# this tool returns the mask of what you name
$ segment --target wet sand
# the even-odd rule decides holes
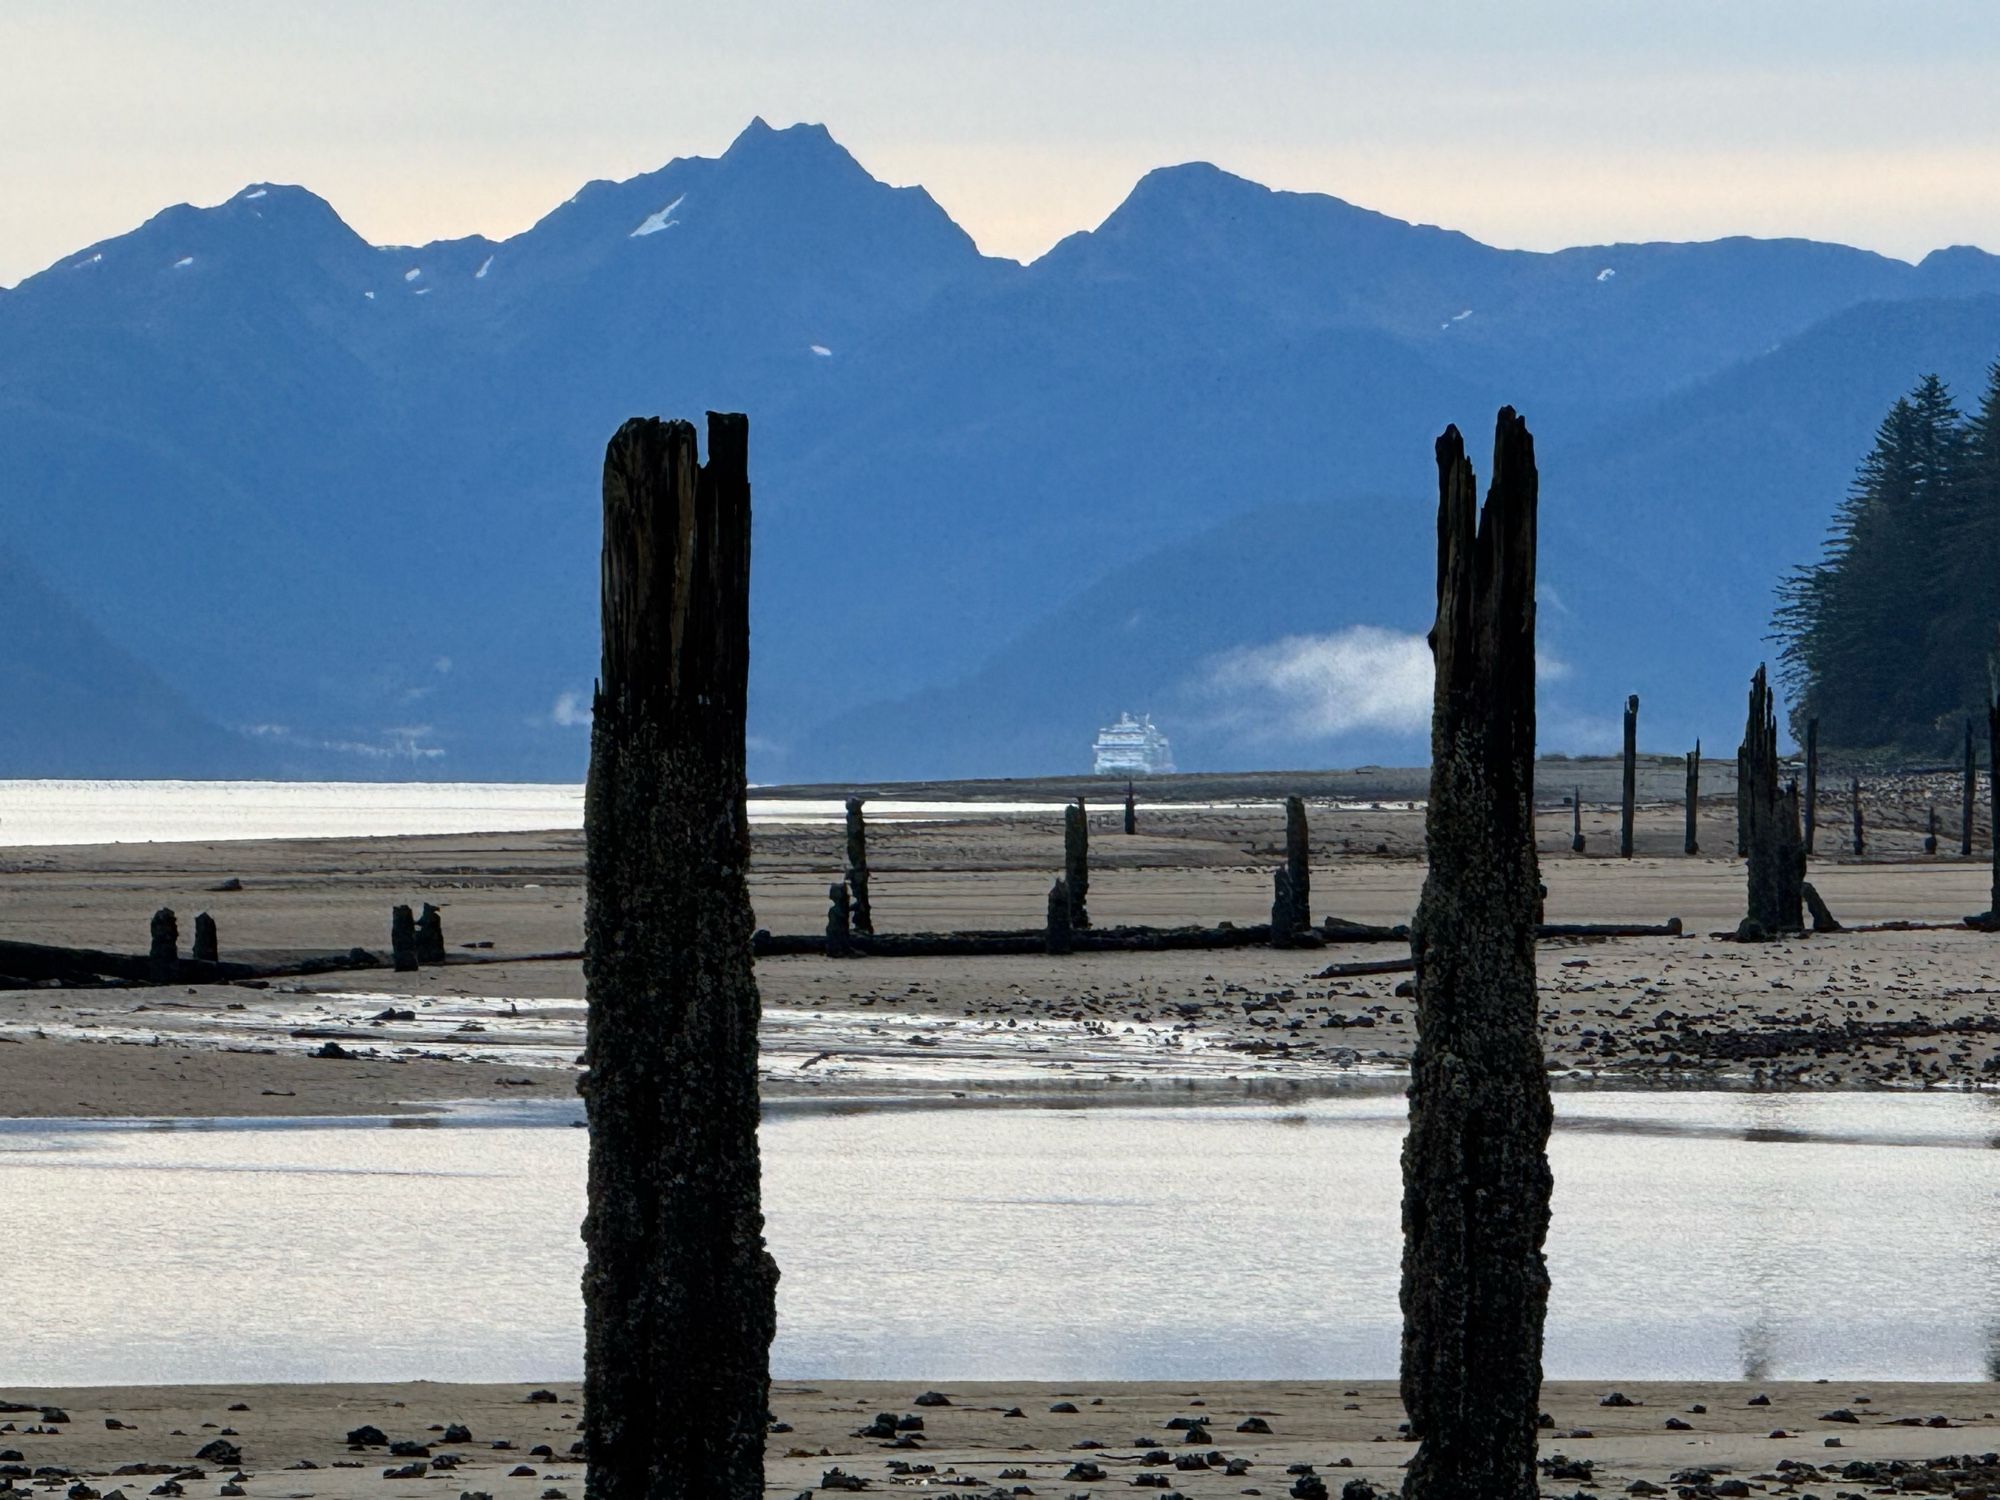
[[[1186,1497],[1295,1494],[1290,1465],[1310,1464],[1336,1497],[1353,1478],[1393,1491],[1412,1447],[1397,1432],[1403,1415],[1391,1382],[937,1384],[948,1405],[917,1405],[921,1384],[777,1380],[772,1412],[787,1429],[770,1436],[767,1495],[792,1500],[838,1469],[888,1493],[922,1478],[972,1494],[1092,1495],[1131,1493],[1137,1475],[1158,1475]],[[527,1400],[538,1386],[414,1384],[0,1389],[0,1399],[32,1408],[0,1418],[0,1469],[68,1469],[99,1495],[147,1496],[176,1469],[188,1496],[216,1495],[232,1480],[253,1500],[321,1500],[482,1492],[503,1500],[581,1497],[585,1469],[569,1452],[578,1435],[578,1387],[551,1383],[552,1402]],[[1544,1494],[1621,1493],[1636,1480],[1675,1489],[1675,1476],[1699,1467],[1733,1493],[1987,1493],[1993,1467],[1951,1480],[1925,1462],[2000,1448],[1999,1395],[1991,1385],[1707,1382],[1635,1384],[1561,1382],[1545,1386]],[[353,1449],[344,1437],[365,1426],[429,1449],[425,1456],[392,1456],[384,1445]],[[856,1434],[882,1414],[923,1419],[903,1446]],[[241,1458],[195,1460],[214,1441],[235,1445]],[[1179,1417],[1203,1422],[1206,1438],[1165,1425]],[[44,1403],[70,1420],[42,1433]],[[447,1425],[461,1423],[470,1435],[446,1442]],[[1634,1405],[1601,1405],[1615,1389]],[[1198,1454],[1208,1467],[1177,1467]],[[1849,1463],[1883,1467],[1843,1474]],[[1260,1421],[1269,1434],[1238,1430]],[[1843,1409],[1857,1421],[1826,1420]]]
[[[0,936],[139,952],[155,907],[215,914],[225,956],[385,948],[390,905],[438,903],[455,963],[414,976],[375,970],[265,985],[0,992],[0,1114],[129,1116],[377,1113],[444,1099],[571,1096],[584,1029],[580,963],[507,958],[581,946],[582,837],[569,833],[93,846],[0,851]],[[1398,957],[1396,943],[1321,948],[953,959],[763,959],[765,1091],[776,1106],[813,1101],[1154,1097],[1326,1091],[1392,1082],[1409,1058],[1413,1020],[1397,974],[1320,979],[1326,965]],[[1614,858],[1616,808],[1585,807],[1586,854],[1570,854],[1568,811],[1546,809],[1540,827],[1550,921],[1686,923],[1682,937],[1545,941],[1541,958],[1546,1046],[1558,1083],[1623,1086],[1927,1086],[2000,1081],[2000,939],[1968,930],[1854,932],[1751,946],[1721,940],[1742,914],[1744,870],[1728,853],[1733,810],[1721,800],[1703,805],[1702,857],[1681,856],[1681,809],[1667,803],[1642,809],[1637,858]],[[1138,836],[1123,836],[1111,809],[1094,818],[1090,906],[1097,924],[1255,923],[1266,916],[1283,821],[1271,807],[1145,807]],[[1044,815],[872,826],[873,901],[882,931],[1031,926],[1061,855],[1059,820]],[[1989,862],[1920,853],[1924,787],[1873,806],[1869,857],[1830,857],[1841,806],[1830,802],[1812,878],[1844,922],[1949,921],[1988,906]],[[1376,924],[1408,920],[1421,886],[1422,812],[1395,805],[1313,808],[1313,910]],[[843,853],[837,827],[759,825],[752,889],[760,924],[778,932],[818,932]]]

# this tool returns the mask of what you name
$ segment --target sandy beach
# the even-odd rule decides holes
[[[446,1099],[570,1096],[583,1034],[581,963],[518,956],[575,952],[582,940],[581,835],[565,833],[106,845],[7,850],[0,858],[0,931],[25,940],[141,951],[154,908],[215,914],[224,957],[386,948],[389,906],[430,900],[443,908],[452,964],[410,975],[379,969],[249,985],[0,992],[0,1113],[16,1116],[293,1115],[388,1112]],[[973,959],[776,957],[760,961],[765,1092],[776,1108],[804,1101],[1004,1099],[1334,1090],[1395,1077],[1409,1058],[1413,1021],[1396,974],[1320,978],[1328,966],[1398,957],[1397,943],[1265,949]],[[1680,937],[1545,940],[1540,950],[1545,1046],[1558,1085],[1867,1087],[1989,1083],[2000,1077],[2000,955],[1991,936],[1962,928],[1855,931],[1748,946],[1724,940],[1742,913],[1744,869],[1729,855],[1733,810],[1721,798],[1704,804],[1699,858],[1681,855],[1682,810],[1666,802],[1643,807],[1634,859],[1615,858],[1616,807],[1585,805],[1586,853],[1570,853],[1568,810],[1550,807],[1540,821],[1548,916],[1554,922],[1684,923]],[[1110,808],[1095,816],[1090,907],[1097,925],[1262,921],[1283,835],[1278,809],[1261,806],[1147,806],[1137,836],[1123,835]],[[1033,926],[1060,855],[1060,827],[1047,814],[874,824],[870,832],[877,925],[883,932]],[[1988,904],[1988,859],[1922,854],[1923,787],[1875,808],[1868,855],[1836,854],[1839,807],[1829,806],[1811,877],[1846,925],[1949,923]],[[1313,807],[1314,911],[1373,924],[1407,921],[1421,885],[1422,812],[1394,804]],[[818,933],[842,855],[837,827],[775,824],[756,828],[753,896],[760,925],[778,933]]]
[[[1306,1495],[1304,1465],[1337,1497],[1356,1479],[1393,1491],[1412,1446],[1397,1431],[1403,1417],[1393,1383],[1317,1382],[994,1384],[823,1382],[781,1378],[774,1382],[767,1496],[840,1493],[822,1483],[836,1470],[873,1492],[949,1488],[976,1495],[1106,1496],[1142,1488],[1194,1497]],[[584,1466],[570,1453],[578,1437],[579,1389],[575,1386],[416,1384],[0,1389],[0,1401],[18,1407],[0,1419],[0,1473],[18,1487],[114,1496],[235,1494],[262,1500],[390,1500],[456,1492],[514,1500],[581,1496]],[[1545,1386],[1544,1494],[1818,1495],[1916,1493],[1984,1495],[2000,1478],[1992,1385],[1714,1382],[1628,1384],[1561,1382]],[[895,1422],[894,1437],[863,1435],[885,1414]]]

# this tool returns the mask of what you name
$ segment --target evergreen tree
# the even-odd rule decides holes
[[[1828,742],[1844,748],[1931,753],[1947,744],[1964,714],[1984,702],[1987,645],[2000,614],[2000,580],[1992,564],[2000,552],[2000,365],[1978,415],[1968,424],[1941,379],[1928,375],[1886,415],[1848,493],[1834,513],[1820,560],[1796,570],[1782,582],[1773,625],[1794,707],[1795,730],[1816,715]]]

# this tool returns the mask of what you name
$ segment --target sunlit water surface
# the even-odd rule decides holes
[[[459,834],[582,828],[584,790],[582,784],[47,780],[0,780],[0,847],[108,843]],[[920,821],[1015,814],[1062,815],[1063,803],[879,801],[869,803],[873,820]],[[844,804],[837,800],[777,800],[752,797],[748,805],[751,822],[826,824],[844,821]]]
[[[1388,1377],[1397,1365],[1401,1099],[1391,1096],[1272,1108],[903,1111],[773,1116],[763,1129],[770,1241],[783,1270],[774,1369],[783,1376],[968,1378]],[[587,1141],[570,1111],[490,1110],[436,1125],[318,1122],[122,1125],[18,1120],[0,1127],[8,1274],[0,1280],[0,1384],[395,1379],[548,1380],[580,1371],[579,1225]],[[1558,1102],[1547,1365],[1552,1378],[1986,1378],[2000,1334],[2000,1108],[1986,1095],[1563,1095]]]

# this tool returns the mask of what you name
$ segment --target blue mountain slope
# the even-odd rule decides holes
[[[1566,692],[1621,695],[1634,661],[1658,655],[1659,702],[1703,711],[1735,699],[1735,644],[1767,610],[1773,537],[1804,555],[1885,402],[1933,363],[1962,379],[1982,358],[2000,261],[1961,247],[1911,266],[1848,248],[1789,241],[1595,247],[1544,255],[1496,249],[1318,195],[1275,193],[1200,163],[1150,173],[1108,220],[1027,266],[986,258],[923,190],[878,183],[817,125],[774,130],[757,121],[719,158],[681,158],[627,183],[593,182],[519,236],[376,248],[304,188],[259,184],[212,208],[174,207],[0,295],[0,536],[107,638],[223,725],[264,727],[258,743],[322,774],[577,775],[594,664],[598,473],[605,438],[629,414],[748,410],[757,508],[753,728],[761,775],[805,776],[911,745],[906,720],[868,705],[997,693],[993,672],[1056,625],[1080,660],[1118,657],[1119,601],[1190,545],[1214,556],[1165,592],[1156,675],[1161,708],[1221,650],[1412,619],[1390,605],[1427,585],[1429,446],[1447,420],[1478,434],[1504,400],[1530,413],[1550,474],[1548,573],[1578,632]],[[1071,700],[1025,697],[1010,712],[1010,755],[1054,755],[1111,704],[1080,680]],[[1241,703],[1183,738],[1192,757],[1277,755]],[[1698,562],[1697,540],[1756,535],[1749,561]],[[1255,516],[1335,516],[1304,545]],[[1311,735],[1285,758],[1348,758],[1360,742]],[[1670,536],[1635,568],[1619,538]]]

